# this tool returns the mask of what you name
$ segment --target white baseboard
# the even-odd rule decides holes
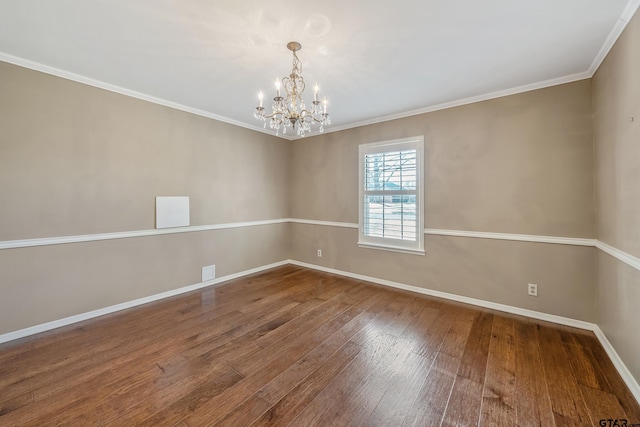
[[[130,308],[193,291],[209,286],[216,285],[237,278],[280,266],[288,264],[288,261],[282,261],[236,273],[211,280],[145,297],[72,316],[7,333],[0,335],[0,343],[11,341],[83,321]]]
[[[603,347],[620,375],[636,399],[640,404],[640,386],[617,353],[615,349],[599,326],[596,324],[593,331]]]
[[[581,329],[593,331],[597,325],[588,322],[512,306],[463,296],[429,289],[373,277],[325,267],[293,260],[288,260],[291,264],[321,271],[340,275],[360,280],[368,281],[374,283],[431,296],[482,307],[536,319],[548,322],[569,326]]]
[[[591,331],[595,334],[610,358],[615,367],[636,399],[640,404],[640,386],[617,353],[614,348],[598,325],[583,321],[488,301],[424,288],[321,266],[289,259],[225,276],[215,279],[103,308],[30,327],[0,335],[0,343],[11,341],[97,317],[178,295],[221,283],[248,275],[284,265],[289,264],[330,273],[400,289],[504,312],[524,316],[535,319]]]
[[[640,404],[640,386],[617,353],[603,332],[597,324],[545,313],[497,303],[424,288],[344,271],[289,259],[290,264],[365,281],[404,290],[454,301],[527,317],[539,320],[582,329],[592,331],[596,336],[607,353],[618,372],[636,399]]]

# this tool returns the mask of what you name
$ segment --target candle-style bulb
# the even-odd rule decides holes
[[[258,95],[259,101],[259,106],[262,107],[263,105],[263,100],[264,96],[261,90]]]

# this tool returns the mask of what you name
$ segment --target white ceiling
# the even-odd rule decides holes
[[[261,131],[263,126],[252,117],[259,89],[273,97],[273,82],[291,71],[291,55],[285,44],[294,39],[303,45],[299,55],[308,87],[306,99],[310,101],[312,84],[317,81],[328,100],[333,124],[327,131],[345,128],[550,85],[590,77],[637,8],[640,0],[394,0],[357,0],[301,2],[286,1],[155,0],[0,0],[0,59]]]

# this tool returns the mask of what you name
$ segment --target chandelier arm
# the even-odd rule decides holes
[[[311,132],[311,125],[320,124],[320,132],[324,131],[324,126],[331,123],[329,115],[326,111],[326,97],[324,103],[324,111],[319,111],[318,88],[316,83],[311,111],[305,107],[303,96],[306,86],[302,73],[302,63],[296,53],[302,46],[296,42],[287,43],[287,48],[292,51],[293,61],[291,74],[276,82],[276,96],[273,100],[271,115],[266,113],[262,102],[263,98],[262,92],[258,93],[260,102],[254,114],[256,118],[265,122],[265,127],[268,120],[270,128],[276,129],[276,135],[281,131],[286,134],[288,126],[299,136],[304,136],[306,132]],[[280,93],[280,86],[287,92],[284,98]]]
[[[319,123],[323,123],[324,120],[326,120],[326,117],[318,118],[314,116],[312,116],[312,118],[315,122]],[[325,115],[328,116],[328,115],[329,114]]]
[[[280,116],[285,117],[289,115],[288,111],[287,109],[287,113],[283,112],[274,112],[271,114],[265,114],[263,117],[267,119]]]
[[[312,116],[316,117],[314,116],[318,115],[317,113],[315,114],[311,111],[307,109],[303,109],[305,110],[301,110],[299,113],[301,116],[304,113],[311,116]],[[320,115],[326,114],[329,115],[326,113],[320,113]]]

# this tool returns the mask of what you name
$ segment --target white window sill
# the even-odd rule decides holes
[[[358,242],[358,246],[362,248],[372,249],[403,253],[407,254],[416,255],[420,255],[424,256],[426,252],[424,249],[412,249],[401,247],[394,246],[390,245],[381,245],[377,244],[367,243]]]

